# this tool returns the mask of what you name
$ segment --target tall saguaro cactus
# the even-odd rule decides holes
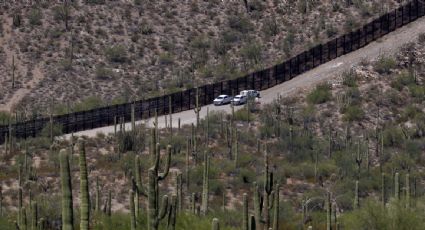
[[[203,179],[202,198],[201,211],[203,215],[206,215],[208,213],[208,209],[209,189],[209,176],[210,160],[209,155],[207,151],[205,151],[204,156],[204,160]]]
[[[90,216],[90,204],[89,187],[87,167],[86,156],[85,145],[84,140],[80,138],[78,141],[79,143],[79,150],[80,154],[79,155],[80,177],[80,216],[81,214],[80,221],[80,229],[83,230],[88,230],[89,228]]]
[[[386,199],[386,186],[385,175],[383,172],[381,175],[381,200],[383,207],[385,207]]]
[[[243,196],[243,219],[242,230],[249,230],[248,215],[248,202],[247,193],[244,193]]]
[[[38,209],[37,202],[32,202],[31,207],[31,213],[32,211],[31,216],[32,214],[31,219],[31,230],[37,230],[38,213]]]
[[[325,202],[326,208],[326,210],[327,214],[326,212],[327,225],[326,223],[327,228],[325,229],[330,230],[332,230],[332,223],[331,218],[332,218],[331,201],[331,193],[329,192],[327,193],[326,204]]]
[[[399,200],[400,198],[400,192],[399,177],[399,173],[397,173],[399,172],[395,173],[394,180],[394,187],[395,193],[394,191],[395,199]]]
[[[195,105],[194,111],[196,115],[196,127],[199,128],[200,118],[200,114],[201,108],[199,104],[199,88],[196,88],[196,92]]]
[[[136,230],[137,225],[136,220],[135,208],[134,197],[134,192],[131,188],[130,190],[129,193],[129,201],[130,209],[131,225],[130,223],[131,230]]]
[[[360,204],[359,203],[359,182],[358,179],[355,183],[355,191],[354,204],[354,208],[359,208]]]
[[[406,208],[410,209],[410,191],[411,193],[410,188],[410,175],[408,172],[405,177],[405,189],[406,197],[405,195],[406,203]]]
[[[59,154],[60,162],[61,190],[62,188],[62,230],[74,230],[73,221],[74,221],[73,216],[72,193],[72,189],[70,172],[69,157],[67,152],[65,149],[61,149]]]
[[[159,143],[157,143],[155,153],[155,159],[154,164],[148,171],[148,185],[149,183],[148,190],[148,230],[158,230],[159,222],[166,216],[169,205],[168,204],[168,196],[163,196],[162,202],[159,208],[159,186],[158,182],[165,179],[169,172],[171,157],[171,147],[169,144],[167,147],[167,157],[164,169],[165,171],[162,173],[159,172],[160,156],[160,152]]]
[[[273,207],[274,205],[273,214],[273,229],[279,229],[279,195],[280,185],[278,184],[276,184],[274,194],[274,201]]]
[[[265,158],[264,161],[265,165],[264,174],[264,183],[263,188],[261,194],[256,182],[254,182],[254,213],[256,221],[256,229],[268,229],[270,226],[270,212],[273,207],[275,202],[273,198],[275,194],[274,193],[279,190],[274,191],[279,186],[274,186],[273,179],[273,173],[269,171],[269,165],[267,149],[268,148],[264,147],[264,154]],[[279,208],[277,205],[273,208]]]

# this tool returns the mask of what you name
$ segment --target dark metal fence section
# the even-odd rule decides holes
[[[352,52],[389,33],[425,15],[425,5],[423,0],[413,0],[399,8],[377,18],[358,29],[322,44],[316,46],[295,56],[284,62],[269,68],[251,73],[245,76],[198,87],[199,102],[200,106],[210,104],[214,98],[221,94],[229,94],[234,95],[245,89],[263,90],[289,80],[302,73],[345,54]],[[53,117],[54,123],[61,125],[64,133],[69,133],[112,125],[117,118],[123,118],[127,122],[131,120],[131,109],[133,103],[136,119],[153,117],[155,113],[161,115],[194,109],[196,101],[196,88],[191,88],[183,91],[134,102],[67,114]],[[42,118],[10,125],[0,126],[0,143],[4,142],[6,136],[10,132],[18,138],[24,138],[35,137],[50,122],[50,118]],[[171,101],[171,112],[170,109],[170,99]]]

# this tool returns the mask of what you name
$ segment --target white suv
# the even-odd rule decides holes
[[[227,95],[219,95],[216,99],[215,98],[213,102],[214,104],[215,105],[222,105],[230,103],[232,99],[232,97]]]
[[[258,91],[254,90],[244,90],[240,92],[240,95],[247,96],[245,97],[253,98],[257,97],[258,98],[260,97],[260,93]]]
[[[242,95],[236,95],[232,100],[232,102],[231,100],[232,105],[241,105],[246,103],[247,101],[247,97]]]

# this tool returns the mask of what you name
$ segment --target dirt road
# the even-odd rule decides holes
[[[373,60],[377,58],[381,55],[390,55],[398,52],[401,46],[409,42],[417,40],[418,34],[425,33],[425,16],[381,38],[358,50],[340,57],[298,76],[291,80],[263,91],[261,91],[261,103],[271,103],[279,94],[283,96],[289,95],[295,93],[298,89],[305,88],[309,88],[321,82],[328,80],[337,76],[344,71],[348,70],[353,66],[357,65],[364,60]],[[180,117],[182,125],[196,122],[196,117],[193,110],[173,114],[173,126],[176,126],[177,121]],[[114,127],[110,126],[83,131],[73,134],[79,136],[83,135],[88,136],[95,136],[98,132],[106,133],[110,133],[114,131]],[[232,112],[229,105],[221,106],[208,105],[203,107],[200,113],[200,117],[205,117],[208,107],[210,111],[219,111]],[[159,119],[159,126],[164,128],[165,124],[164,118],[162,115]],[[145,122],[150,127],[152,124],[152,119],[139,121],[137,123]],[[130,123],[126,123],[126,127],[130,128]],[[69,135],[64,136],[69,138]]]

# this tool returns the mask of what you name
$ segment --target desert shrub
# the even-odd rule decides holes
[[[422,44],[425,43],[425,33],[421,33],[418,37],[418,42]]]
[[[411,85],[410,84],[409,89],[411,96],[417,99],[422,100],[425,98],[425,86],[415,85]]]
[[[109,79],[109,78],[113,77],[113,73],[112,70],[106,67],[102,66],[97,66],[96,68],[95,75],[96,79],[105,80]]]
[[[88,4],[104,4],[105,2],[105,0],[86,0],[85,2]]]
[[[37,9],[32,9],[29,13],[28,17],[29,19],[29,23],[32,25],[40,25],[42,24],[41,20],[43,16],[41,10]]]
[[[70,7],[68,6],[63,5],[59,5],[52,8],[53,17],[55,21],[60,22],[60,21],[64,21],[68,20],[70,16],[69,17],[70,11]]]
[[[198,36],[194,38],[193,38],[191,42],[190,41],[190,46],[195,49],[200,50],[205,50],[209,48],[210,48],[210,43],[209,39],[205,36]]]
[[[381,57],[377,58],[379,59],[375,62],[374,67],[375,71],[376,71],[381,74],[386,74],[390,73],[390,70],[396,67],[396,63],[397,64],[394,58],[381,56]]]
[[[127,59],[127,52],[125,47],[121,45],[115,45],[117,46],[113,46],[106,49],[105,52],[106,55],[110,62],[117,62],[121,63],[126,61]]]
[[[230,45],[226,43],[225,43],[224,39],[217,39],[219,40],[215,40],[212,44],[212,50],[218,55],[225,55],[230,48]]]
[[[391,83],[391,87],[392,87],[400,91],[402,90],[404,86],[407,86],[415,83],[415,80],[412,74],[407,71],[402,71]]]
[[[383,132],[383,141],[385,146],[396,147],[402,147],[402,145],[404,142],[404,137],[405,139],[403,132],[400,127],[393,126],[386,128]]]
[[[271,17],[271,18],[266,19],[262,26],[262,29],[265,35],[268,36],[274,36],[278,34],[279,32],[279,26],[277,22],[275,17]]]
[[[8,124],[8,121],[12,118],[11,114],[8,114],[10,113],[4,111],[0,111],[0,124]]]
[[[332,24],[329,24],[326,28],[326,36],[327,34],[328,38],[331,38],[335,36],[336,34],[337,36],[338,31],[336,27]]]
[[[347,71],[342,74],[343,82],[344,85],[350,87],[356,87],[357,85],[357,80],[358,76],[356,72],[353,70],[349,70],[351,71]]]
[[[246,33],[252,30],[253,26],[251,22],[250,22],[248,18],[242,15],[230,15],[228,19],[228,24],[230,28],[237,31],[241,33]]]
[[[416,117],[420,117],[423,113],[419,108],[413,105],[408,105],[405,109],[402,114],[402,120],[406,121],[410,119],[415,119]]]
[[[343,118],[344,121],[358,121],[362,120],[364,116],[364,112],[361,107],[362,106],[356,105],[351,105],[347,107],[346,107],[343,112],[344,115]]]
[[[418,210],[410,208],[406,208],[405,204],[401,201],[392,200],[386,208],[383,208],[381,203],[372,198],[363,201],[360,209],[354,211],[346,214],[342,218],[342,224],[348,229],[375,229],[398,230],[417,230],[425,228],[424,219],[422,215],[418,215]]]
[[[15,28],[20,27],[22,24],[22,17],[20,13],[21,12],[14,12],[13,14],[12,23]]]
[[[50,122],[48,123],[47,123],[40,133],[41,138],[42,137],[46,137],[50,138],[50,128],[52,125],[52,131],[53,137],[62,135],[64,133],[62,132],[63,128],[60,124],[55,123],[51,124]]]
[[[78,103],[73,106],[73,110],[74,112],[88,110],[96,108],[103,106],[103,102],[101,98],[94,96],[90,96],[85,98],[80,102]]]
[[[245,109],[241,109],[236,111],[235,112],[235,120],[238,121],[248,121],[248,111]],[[252,119],[252,115],[250,115],[251,121]]]
[[[237,31],[229,30],[224,30],[226,31],[222,32],[221,36],[220,36],[225,44],[228,44],[236,42],[240,40],[240,36],[241,36]]]
[[[321,104],[326,102],[330,100],[332,95],[331,96],[330,86],[327,84],[321,84],[317,86],[316,87],[307,97],[307,101],[311,104]]]
[[[159,56],[158,60],[159,64],[164,65],[168,65],[172,64],[174,60],[173,61],[173,56],[169,53],[165,52],[167,53],[161,53]]]
[[[290,56],[292,52],[292,50],[295,40],[295,33],[294,31],[290,29],[285,37],[282,42],[282,48],[286,56]]]
[[[16,227],[13,223],[13,222],[6,218],[8,217],[4,216],[1,216],[0,219],[0,226],[2,226],[2,229],[5,230],[12,230],[16,229]]]
[[[148,35],[154,33],[153,27],[148,23],[146,22],[142,22],[141,29],[141,33],[144,35]]]
[[[241,53],[242,57],[246,60],[248,60],[252,63],[250,64],[258,64],[260,61],[262,53],[262,46],[257,42],[251,42],[249,43],[243,47],[242,46]]]

